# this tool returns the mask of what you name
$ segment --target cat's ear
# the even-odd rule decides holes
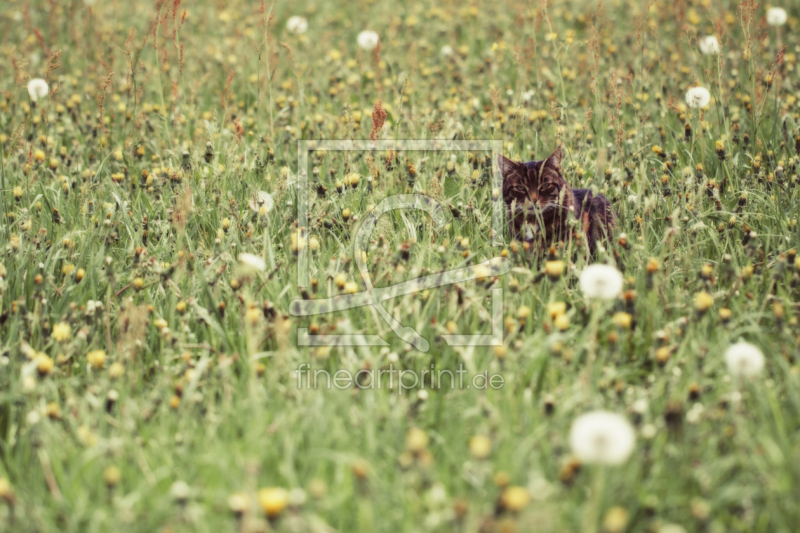
[[[521,163],[515,162],[502,155],[498,155],[498,164],[504,181],[512,177],[523,178],[526,176],[527,167],[526,167]]]
[[[562,154],[562,150],[560,146],[545,160],[545,166],[548,166],[560,172],[561,170]]]

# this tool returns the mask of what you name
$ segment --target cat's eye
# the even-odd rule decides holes
[[[539,195],[553,195],[558,193],[558,188],[555,184],[551,183],[547,183],[540,186],[539,191]]]
[[[526,189],[524,187],[518,186],[520,187],[515,187],[511,189],[511,193],[514,197],[521,198],[527,197],[528,194]]]

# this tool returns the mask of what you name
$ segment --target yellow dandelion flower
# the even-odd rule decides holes
[[[614,314],[612,318],[612,322],[618,327],[625,329],[629,329],[631,325],[632,321],[632,317],[629,313],[623,312],[619,312]]]
[[[491,454],[492,448],[492,443],[488,436],[482,435],[476,435],[471,438],[469,442],[469,449],[473,458],[480,460],[486,459]]]
[[[90,365],[94,369],[102,369],[104,365],[106,357],[106,352],[101,349],[97,349],[99,350],[94,350],[87,353],[87,359]]]
[[[276,518],[283,512],[288,505],[289,501],[289,494],[285,489],[278,487],[267,487],[259,490],[257,496],[259,504],[268,518]]]
[[[358,292],[358,284],[352,281],[345,284],[345,291],[349,294],[354,294]]]
[[[54,367],[54,360],[45,354],[41,353],[36,357],[37,365],[37,370],[40,375],[43,376],[49,375],[52,371]]]
[[[698,311],[702,313],[706,311],[713,305],[714,301],[713,296],[703,290],[695,295],[694,303],[695,307]]]
[[[567,304],[564,302],[558,301],[556,302],[552,302],[547,305],[547,311],[550,316],[554,320],[559,316],[565,314],[567,309]]]
[[[120,481],[122,476],[121,471],[118,467],[114,466],[110,466],[105,469],[103,473],[103,477],[105,482],[108,487],[113,487],[117,485]]]
[[[513,512],[518,512],[524,509],[527,505],[529,501],[529,494],[526,488],[517,486],[512,486],[506,488],[503,492],[501,498],[501,505],[507,510]]]
[[[429,441],[429,436],[424,430],[414,427],[409,430],[406,441],[406,446],[409,451],[413,453],[419,453],[427,448]]]
[[[69,324],[64,322],[60,322],[54,326],[51,336],[58,342],[64,342],[68,341],[71,337],[71,328]]]
[[[109,375],[112,379],[115,379],[123,376],[125,372],[125,368],[123,364],[118,362],[115,362],[110,366],[108,371]]]
[[[547,275],[550,279],[555,281],[561,277],[565,268],[565,261],[555,260],[553,261],[547,261],[545,265],[545,271]]]
[[[260,321],[263,315],[262,311],[256,308],[250,308],[246,313],[246,320],[250,326],[256,326]]]
[[[558,331],[564,331],[568,328],[570,324],[570,320],[568,316],[564,314],[557,316],[554,321],[554,325],[560,330]]]
[[[606,514],[603,521],[603,529],[610,533],[621,533],[627,528],[629,514],[625,508],[616,506],[609,509]]]

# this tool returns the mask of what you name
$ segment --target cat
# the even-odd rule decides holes
[[[572,189],[563,177],[561,171],[562,151],[560,147],[543,161],[515,162],[501,155],[497,158],[503,178],[502,193],[514,237],[530,244],[533,250],[542,253],[561,243],[567,244],[575,238],[573,229],[582,229],[590,255],[594,256],[602,241],[608,238],[616,224],[616,218],[609,202],[602,194],[596,194],[588,189]],[[578,227],[569,224],[571,211],[578,222]]]

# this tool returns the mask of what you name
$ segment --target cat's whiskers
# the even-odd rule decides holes
[[[532,205],[528,204],[515,206],[514,211],[510,210],[512,215],[516,216],[520,214],[527,215],[541,215],[557,209],[569,210],[569,207],[556,202],[551,202],[543,206]]]
[[[539,208],[539,212],[543,214],[553,210],[558,209],[568,210],[570,208],[557,202],[551,202],[544,206]]]

